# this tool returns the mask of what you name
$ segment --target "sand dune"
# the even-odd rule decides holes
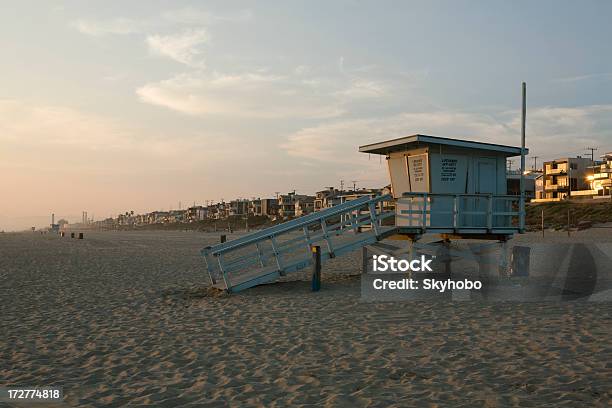
[[[219,237],[196,232],[89,232],[83,241],[49,235],[23,234],[0,234],[0,266],[2,319],[0,325],[0,385],[63,385],[66,406],[94,406],[151,405],[163,407],[186,406],[388,406],[541,407],[609,406],[612,401],[612,303],[575,301],[539,303],[425,302],[370,303],[360,302],[359,254],[333,260],[323,271],[323,290],[313,295],[308,282],[291,280],[228,296],[209,289],[199,250]],[[516,239],[523,243],[538,239],[534,233]],[[548,239],[561,242],[567,238],[549,235]]]

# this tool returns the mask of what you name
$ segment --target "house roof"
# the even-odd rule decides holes
[[[359,152],[387,155],[392,152],[399,151],[403,151],[420,146],[427,145],[445,145],[463,148],[493,151],[503,153],[507,156],[515,156],[521,154],[521,148],[511,146],[489,143],[464,140],[416,134],[373,144],[364,145],[359,147]],[[525,147],[525,154],[528,154],[528,149]]]

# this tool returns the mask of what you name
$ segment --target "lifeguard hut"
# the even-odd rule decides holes
[[[232,293],[263,283],[270,282],[311,265],[312,259],[310,248],[316,245],[321,247],[323,261],[366,246],[372,246],[372,250],[392,254],[405,253],[407,248],[378,242],[386,238],[410,240],[409,255],[416,249],[425,253],[443,253],[447,263],[452,257],[473,258],[470,254],[449,248],[450,239],[476,239],[494,241],[479,246],[479,251],[491,245],[502,243],[501,259],[494,261],[504,271],[506,263],[504,243],[514,234],[524,231],[524,195],[507,195],[506,161],[508,157],[521,155],[522,163],[527,149],[490,143],[416,134],[359,147],[359,152],[384,155],[387,160],[392,193],[373,197],[368,195],[259,231],[202,250],[212,285]],[[418,241],[427,233],[440,234],[442,241],[424,243]]]
[[[386,156],[395,207],[395,224],[398,233],[415,237],[426,232],[438,233],[459,238],[481,238],[505,240],[513,234],[524,230],[524,216],[521,196],[507,195],[506,158],[514,156],[521,156],[522,148],[489,143],[416,134],[359,147],[360,152]]]
[[[311,248],[319,245],[321,262],[367,246],[377,246],[385,251],[405,251],[406,249],[378,242],[386,238],[407,239],[411,241],[409,252],[417,249],[438,251],[443,248],[449,260],[454,253],[448,246],[449,240],[462,238],[490,240],[503,245],[513,234],[523,232],[525,220],[524,185],[523,173],[527,151],[525,146],[526,84],[522,83],[523,94],[521,147],[506,146],[487,142],[455,139],[418,134],[361,146],[359,152],[384,155],[387,159],[393,194],[362,197],[206,248],[202,250],[211,284],[215,287],[232,293],[274,280],[313,264]],[[520,195],[507,195],[506,158],[521,155],[521,180]],[[440,234],[442,246],[433,247],[416,242],[426,233]],[[501,249],[500,272],[505,270],[505,248]],[[456,250],[454,255],[466,257]]]

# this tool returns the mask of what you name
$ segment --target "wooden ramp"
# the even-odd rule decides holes
[[[316,245],[321,246],[323,262],[329,259],[373,243],[393,234],[397,229],[393,226],[385,226],[384,220],[395,215],[394,211],[385,211],[384,202],[393,200],[390,194],[372,198],[368,196],[357,199],[262,230],[241,237],[235,240],[204,248],[202,251],[211,283],[215,287],[232,292],[237,292],[264,283],[274,281],[280,277],[307,267],[312,264],[311,248]]]

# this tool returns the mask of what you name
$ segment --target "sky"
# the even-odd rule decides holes
[[[48,225],[51,213],[78,222],[83,210],[98,220],[127,211],[145,212],[237,198],[272,197],[278,192],[313,193],[328,186],[344,186],[379,187],[389,183],[384,160],[359,153],[357,146],[418,133],[520,146],[521,81],[527,82],[527,129],[528,165],[561,156],[586,154],[585,147],[597,147],[596,155],[612,150],[612,51],[611,1],[419,1],[197,1],[64,2],[2,1],[0,26],[0,231]]]

